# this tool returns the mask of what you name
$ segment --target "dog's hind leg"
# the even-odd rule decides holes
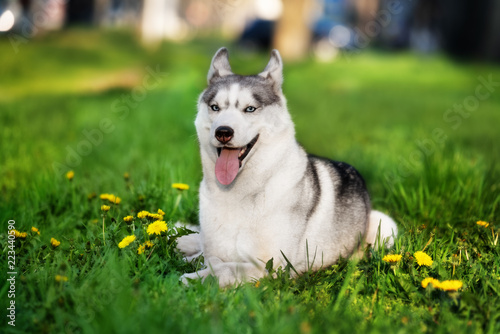
[[[398,233],[398,229],[396,224],[393,219],[383,213],[378,211],[372,210],[370,214],[369,219],[368,226],[365,239],[366,243],[370,244],[374,247],[378,247],[378,242],[379,240],[384,243],[386,247],[392,247],[394,243],[394,237],[396,237]]]

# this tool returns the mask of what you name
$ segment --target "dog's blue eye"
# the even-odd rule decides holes
[[[212,105],[210,106],[213,111],[219,111],[220,110],[219,106],[214,104],[215,105]]]
[[[257,109],[255,107],[251,106],[248,107],[243,111],[248,112],[253,112]]]

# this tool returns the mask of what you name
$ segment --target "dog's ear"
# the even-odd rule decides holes
[[[277,92],[281,91],[281,87],[283,82],[283,74],[282,76],[283,65],[281,57],[278,50],[274,49],[271,53],[271,57],[269,62],[263,71],[259,75],[271,81],[273,85],[273,89]]]
[[[224,46],[217,51],[212,60],[208,74],[207,79],[209,84],[215,79],[221,77],[233,74],[229,63],[228,56],[228,51]]]

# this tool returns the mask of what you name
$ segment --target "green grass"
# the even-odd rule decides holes
[[[370,190],[374,207],[390,214],[398,223],[401,233],[392,249],[368,250],[368,256],[358,262],[342,259],[333,267],[291,279],[289,266],[259,281],[221,290],[213,279],[187,287],[178,283],[179,276],[200,266],[199,262],[185,263],[174,249],[176,232],[171,228],[152,250],[138,256],[136,249],[146,236],[137,220],[137,241],[123,250],[117,244],[131,232],[122,217],[144,210],[164,210],[169,225],[178,220],[197,224],[197,189],[201,174],[194,120],[198,93],[204,88],[210,57],[225,42],[204,40],[185,44],[164,44],[154,52],[142,49],[128,33],[73,30],[28,41],[14,54],[7,38],[0,39],[0,138],[0,218],[5,229],[12,218],[17,230],[29,232],[26,239],[16,239],[16,327],[7,326],[6,315],[8,283],[1,284],[3,316],[2,332],[83,333],[189,332],[218,333],[338,333],[367,332],[498,333],[500,329],[500,248],[499,243],[500,159],[500,86],[455,128],[443,119],[445,111],[474,93],[480,76],[500,82],[500,68],[491,65],[457,64],[441,56],[421,57],[415,55],[370,53],[324,65],[311,60],[285,65],[284,88],[299,140],[309,152],[352,163],[364,176]],[[67,163],[67,149],[76,150],[85,138],[82,132],[97,129],[104,118],[112,128],[75,166]],[[158,67],[167,75],[123,116],[123,111],[117,112],[120,99],[138,92],[149,69]],[[258,72],[265,66],[268,55],[231,51],[232,68],[243,75]],[[464,286],[457,294],[421,287],[420,282],[426,277],[461,280]],[[107,213],[106,219],[106,245],[103,245],[100,193],[114,193],[123,199]],[[434,260],[432,267],[419,267],[413,258],[414,252],[424,249]],[[384,254],[401,254],[403,259],[395,269],[381,260]],[[8,234],[1,233],[0,242],[3,250],[2,267],[7,272]],[[170,187],[173,182],[188,183],[191,189],[182,193]],[[73,181],[66,180],[63,174],[70,169],[76,171]],[[439,141],[432,134],[437,127],[447,139]],[[488,229],[475,224],[479,219],[490,222]],[[62,242],[56,249],[49,244],[52,237]],[[68,277],[68,282],[55,282],[56,274]],[[39,228],[41,235],[29,231],[32,226]],[[130,180],[123,179],[124,171],[130,174]]]

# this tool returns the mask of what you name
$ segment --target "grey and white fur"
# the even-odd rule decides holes
[[[208,74],[208,86],[199,97],[195,124],[199,140],[203,174],[199,192],[200,204],[200,232],[179,238],[178,247],[188,260],[203,254],[206,267],[196,272],[183,275],[180,279],[186,283],[191,279],[204,278],[211,274],[218,278],[221,287],[266,276],[265,263],[273,257],[275,267],[286,265],[285,256],[299,273],[332,265],[341,257],[348,257],[358,250],[362,243],[372,244],[381,239],[390,247],[393,243],[393,237],[397,235],[397,226],[391,218],[380,212],[371,210],[370,200],[362,176],[350,165],[310,155],[296,142],[294,128],[282,90],[282,61],[278,50],[272,50],[270,61],[262,72],[257,75],[245,76],[233,74],[229,63],[227,48],[220,48],[214,56]],[[377,240],[377,230],[381,234]]]

